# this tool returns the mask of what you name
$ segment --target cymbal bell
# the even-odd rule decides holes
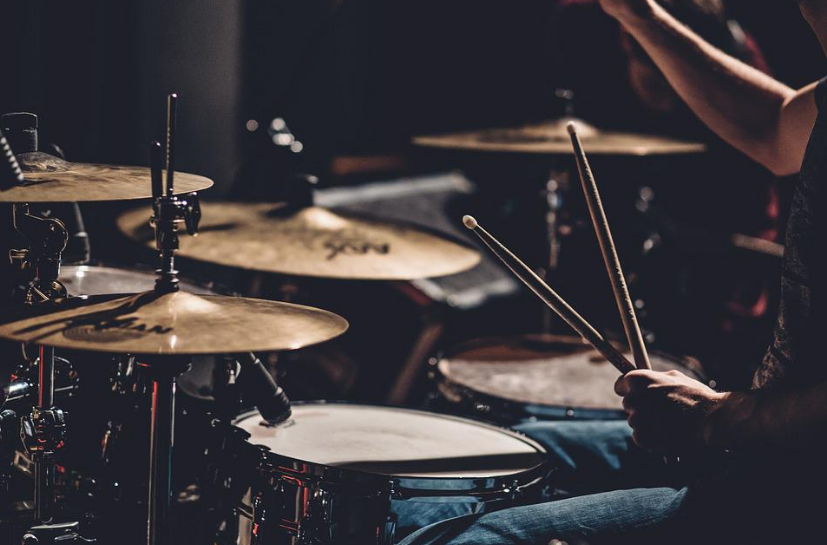
[[[307,277],[372,280],[408,280],[454,274],[474,267],[481,258],[477,251],[412,225],[335,212],[321,207],[310,207],[287,213],[284,206],[265,203],[204,202],[202,206],[203,218],[199,230],[199,236],[182,238],[177,255],[194,260],[249,270]],[[118,220],[118,228],[131,239],[150,245],[154,245],[154,234],[148,223],[148,211],[142,208],[124,213]]]
[[[96,164],[72,163],[41,152],[18,154],[17,158],[25,177],[25,184],[0,192],[0,202],[11,203],[69,202],[116,201],[152,198],[150,170],[145,167]],[[176,172],[175,179],[175,194],[183,194],[210,188],[214,183],[206,177],[186,173]]]
[[[572,117],[513,128],[489,129],[449,134],[421,136],[413,138],[414,145],[423,147],[459,151],[543,155],[573,155],[570,137],[565,126],[572,120],[578,127],[578,133],[589,155],[624,156],[637,157],[698,154],[706,152],[706,146],[700,143],[680,140],[663,136],[605,131],[599,130],[580,120]]]
[[[111,295],[65,298],[28,307],[19,315],[4,319],[0,327],[0,338],[66,349],[100,352],[154,355],[190,355],[292,350],[326,341],[344,333],[348,327],[348,321],[336,314],[310,307],[273,301],[212,295],[196,295],[180,291],[164,295],[151,291],[132,295]]]

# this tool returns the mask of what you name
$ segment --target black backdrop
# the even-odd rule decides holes
[[[263,132],[249,133],[243,128],[248,118],[266,122],[276,115],[284,115],[322,169],[331,154],[400,148],[413,133],[500,124],[546,116],[554,112],[550,96],[554,80],[548,69],[548,30],[554,2],[547,0],[520,0],[506,3],[474,0],[421,0],[413,3],[390,0],[204,0],[184,2],[149,0],[131,2],[31,0],[4,0],[0,12],[3,70],[0,86],[0,111],[31,110],[41,115],[43,140],[62,144],[71,160],[146,164],[147,141],[162,134],[163,96],[174,89],[182,95],[180,168],[214,177],[219,185],[212,197],[226,192],[252,142]],[[757,37],[778,77],[792,84],[806,83],[827,71],[820,49],[792,3],[784,0],[730,0],[731,12]]]

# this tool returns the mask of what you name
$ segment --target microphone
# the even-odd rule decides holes
[[[264,420],[271,425],[277,425],[286,421],[292,414],[290,402],[284,390],[278,385],[259,359],[252,353],[247,353],[239,357],[240,371],[235,383],[240,389],[245,402],[252,403],[258,410]]]
[[[0,161],[0,190],[5,190],[24,183],[24,178],[18,162],[12,151],[7,139],[0,128],[0,153],[3,157]]]

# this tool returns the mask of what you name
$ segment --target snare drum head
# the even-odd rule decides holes
[[[61,267],[59,279],[67,289],[68,295],[73,296],[138,293],[154,289],[156,275],[154,271],[135,268],[127,268],[98,265],[72,265]],[[180,279],[179,286],[184,291],[197,294],[214,294],[214,291],[191,281]]]
[[[577,338],[554,336],[521,336],[476,341],[459,348],[438,363],[439,372],[445,379],[466,389],[496,398],[526,404],[595,410],[622,411],[622,399],[614,393],[614,385],[619,375],[618,371],[595,350]],[[679,370],[694,378],[702,378],[691,359],[682,360],[657,353],[649,353],[653,369],[661,371]]]
[[[251,434],[250,443],[268,447],[274,454],[316,464],[397,477],[424,478],[463,478],[496,477],[520,473],[543,465],[545,457],[540,446],[515,433],[474,421],[415,410],[346,404],[307,403],[294,405],[291,423],[274,427],[264,426],[258,413],[247,414],[234,423]]]

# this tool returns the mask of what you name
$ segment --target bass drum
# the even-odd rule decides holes
[[[274,428],[263,423],[258,413],[247,413],[235,421],[235,430],[247,436],[246,447],[258,453],[258,462],[242,500],[238,504],[237,542],[241,545],[296,545],[300,544],[389,545],[419,527],[457,515],[475,513],[541,500],[550,472],[542,446],[517,433],[475,421],[416,410],[365,405],[316,403],[295,403],[291,420]],[[240,465],[251,456],[235,456]]]
[[[461,345],[432,362],[431,375],[434,386],[430,401],[431,408],[446,412],[480,418],[510,426],[529,420],[550,420],[571,419],[594,420],[625,418],[621,398],[614,393],[614,385],[619,375],[617,370],[595,350],[578,337],[536,335],[482,339]],[[680,358],[657,352],[650,352],[650,359],[653,369],[660,371],[678,370],[700,381],[705,382],[699,361],[689,358]]]

